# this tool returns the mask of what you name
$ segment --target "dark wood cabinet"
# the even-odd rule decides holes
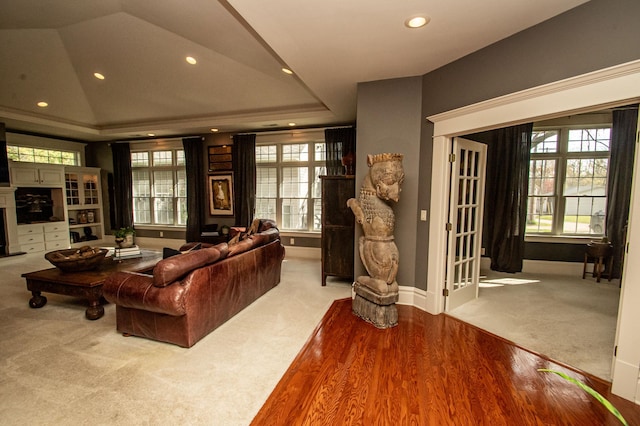
[[[326,285],[326,276],[335,276],[353,280],[354,262],[354,229],[355,219],[353,213],[347,205],[347,200],[354,197],[355,191],[355,180],[353,176],[321,176],[322,188],[322,286]]]

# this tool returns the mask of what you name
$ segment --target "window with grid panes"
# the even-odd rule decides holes
[[[185,226],[187,220],[186,197],[186,177],[184,153],[182,148],[169,149],[169,148],[155,150],[131,151],[133,190],[133,209],[135,225],[152,225]]]
[[[321,225],[321,192],[319,176],[326,174],[325,159],[325,142],[306,142],[304,143],[279,143],[256,145],[256,210],[255,217],[262,218],[271,218],[276,220],[281,230],[298,231],[320,231]]]
[[[566,235],[579,236],[583,235],[602,236],[605,232],[607,195],[607,180],[610,149],[610,127],[577,128],[564,127],[555,129],[534,130],[532,136],[526,233],[542,235]]]
[[[14,161],[53,164],[75,166],[79,165],[79,152],[66,151],[51,149],[38,148],[23,146],[8,145],[7,150],[8,158]]]

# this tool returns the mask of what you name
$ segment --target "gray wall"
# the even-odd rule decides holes
[[[640,12],[640,3],[636,0],[593,0],[585,4],[427,74],[422,77],[421,112],[415,112],[415,96],[406,97],[408,82],[415,79],[399,79],[361,84],[358,93],[358,176],[362,176],[365,155],[369,152],[398,151],[405,148],[413,160],[405,163],[407,179],[397,213],[397,220],[403,220],[395,238],[400,241],[401,264],[398,279],[399,285],[413,285],[426,290],[427,263],[426,258],[429,237],[428,222],[417,221],[419,209],[427,209],[430,201],[432,142],[433,126],[425,120],[427,116],[518,91],[630,61],[640,59],[640,26],[637,22]],[[416,242],[413,247],[408,248],[406,237]],[[405,113],[414,113],[415,117],[399,117]],[[394,139],[394,134],[403,142],[399,145]],[[409,179],[417,179],[416,183],[410,183]],[[390,135],[385,140],[379,135]]]
[[[364,177],[368,171],[366,160],[367,154],[375,154],[388,152],[404,154],[403,165],[405,173],[405,179],[398,204],[394,206],[396,221],[395,239],[400,255],[401,268],[396,279],[400,285],[415,286],[416,241],[417,204],[421,125],[421,101],[422,85],[421,76],[402,79],[359,84],[358,89],[356,176],[356,192],[358,192]],[[364,274],[356,243],[355,268],[356,276]],[[356,239],[362,235],[361,226],[356,227]],[[423,251],[423,260],[426,259],[426,251]]]

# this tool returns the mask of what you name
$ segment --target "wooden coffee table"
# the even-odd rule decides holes
[[[87,319],[94,320],[101,318],[104,314],[104,308],[102,304],[102,288],[106,278],[115,272],[121,271],[128,272],[150,272],[162,257],[162,253],[142,249],[142,256],[128,259],[116,260],[111,257],[105,258],[101,264],[94,270],[78,272],[64,272],[56,267],[22,274],[26,281],[28,290],[33,294],[28,305],[33,308],[42,308],[47,302],[47,298],[41,295],[41,292],[46,292],[84,298],[90,302],[85,314]]]

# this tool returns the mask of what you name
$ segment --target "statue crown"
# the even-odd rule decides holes
[[[390,161],[402,161],[403,157],[403,154],[395,153],[383,153],[379,154],[367,155],[367,163],[369,167],[376,163]]]

